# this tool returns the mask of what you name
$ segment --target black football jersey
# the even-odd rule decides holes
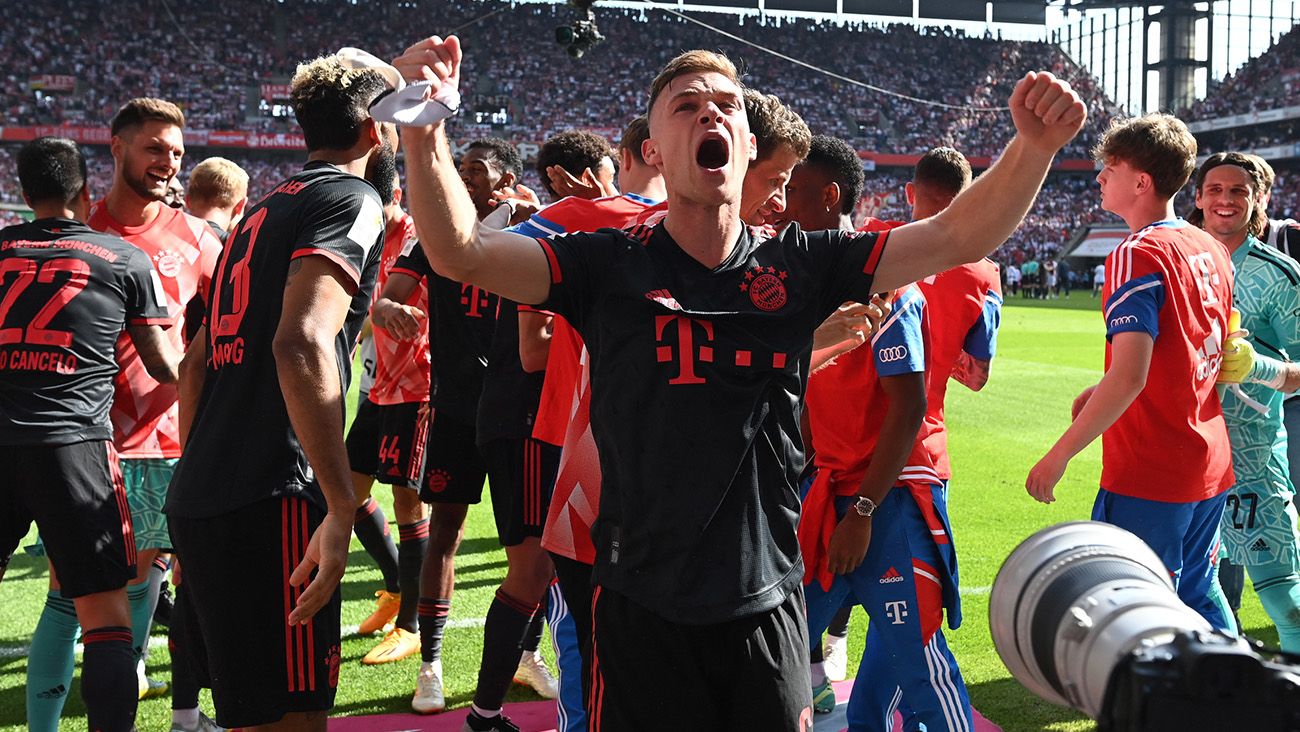
[[[52,218],[0,229],[0,445],[60,445],[92,440],[112,440],[109,410],[113,395],[112,379],[118,370],[114,356],[116,343],[126,325],[170,324],[165,293],[148,257],[143,252],[115,236],[95,232],[80,221]]]
[[[493,440],[506,438],[519,439],[531,436],[541,394],[545,372],[528,373],[523,370],[519,354],[518,304],[501,297],[477,414],[476,441],[481,446]]]
[[[592,531],[597,553],[593,582],[615,589],[667,619],[684,623],[716,623],[772,609],[801,583],[803,571],[795,530],[800,508],[797,481],[803,465],[799,423],[814,330],[844,300],[869,301],[874,270],[887,233],[805,232],[791,224],[777,238],[763,239],[746,228],[728,259],[712,270],[683,252],[662,225],[565,236],[541,242],[551,264],[552,286],[543,308],[564,316],[583,336],[591,357],[591,425],[600,456],[602,483],[601,509]]]
[[[346,324],[335,340],[335,355],[344,392],[350,379],[351,354],[373,287],[384,230],[382,204],[372,184],[323,162],[312,162],[253,206],[227,241],[216,271],[207,310],[208,352],[205,381],[186,448],[177,466],[166,505],[169,515],[199,518],[221,514],[266,498],[298,494],[324,508],[324,499],[288,417],[272,347],[281,316],[285,285],[291,260],[303,256],[323,256],[336,263],[355,285]]]
[[[429,335],[431,354],[431,405],[435,411],[466,424],[474,425],[498,310],[498,296],[474,285],[459,283],[437,274],[432,268],[419,244],[415,243],[410,250],[396,261],[392,271],[427,279],[429,290]]]

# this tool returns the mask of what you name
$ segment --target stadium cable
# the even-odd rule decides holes
[[[982,113],[989,112],[1009,112],[1011,108],[1006,106],[994,107],[980,107],[953,104],[920,98],[880,87],[827,70],[779,52],[716,27],[671,8],[661,5],[653,0],[640,0],[648,7],[682,19],[781,59],[835,79],[881,94],[920,104],[949,109]]]

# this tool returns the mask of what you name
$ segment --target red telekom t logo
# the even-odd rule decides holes
[[[467,284],[462,284],[462,305],[466,306],[466,316],[476,318],[483,317],[482,309],[485,309],[489,305],[488,291],[482,289],[475,285]]]
[[[696,361],[707,363],[713,362],[713,348],[709,345],[715,336],[712,322],[705,320],[697,320],[681,315],[655,315],[656,342],[667,342],[665,333],[670,323],[676,322],[676,331],[679,354],[676,359],[680,365],[680,370],[677,376],[669,380],[669,384],[704,384],[706,379],[696,374],[695,369]],[[656,360],[661,363],[674,361],[674,350],[672,344],[656,346]],[[700,326],[703,330],[704,335],[697,355],[695,351],[694,325]]]

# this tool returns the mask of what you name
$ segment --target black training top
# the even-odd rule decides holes
[[[429,337],[431,353],[431,406],[436,412],[468,425],[474,425],[498,309],[498,296],[474,285],[462,284],[439,275],[432,269],[422,248],[417,243],[395,262],[392,271],[427,279],[429,290]]]
[[[285,286],[291,259],[317,254],[334,262],[355,287],[347,321],[335,340],[335,355],[344,392],[350,379],[351,353],[373,287],[384,230],[382,205],[373,185],[323,162],[312,162],[252,207],[224,248],[208,304],[208,355],[204,385],[187,445],[174,474],[165,509],[169,515],[200,518],[223,514],[265,498],[300,494],[324,507],[324,500],[288,417],[272,347],[281,316]]]
[[[603,482],[599,516],[592,530],[597,553],[593,582],[618,591],[669,620],[684,623],[714,623],[770,610],[801,583],[803,571],[796,534],[800,506],[796,482],[803,464],[798,422],[815,328],[845,300],[869,301],[874,270],[886,235],[832,231],[805,233],[792,224],[776,238],[764,239],[745,229],[727,260],[711,270],[681,250],[662,226],[569,235],[541,242],[552,267],[550,298],[540,306],[563,316],[582,334],[591,355],[591,425],[599,451]]]
[[[501,298],[481,397],[478,406],[476,440],[480,446],[497,439],[521,439],[531,436],[540,400],[545,371],[530,373],[523,371],[519,353],[518,304],[505,298]]]
[[[165,293],[146,254],[118,237],[94,231],[83,223],[69,219],[49,218],[0,229],[0,445],[59,445],[112,438],[109,410],[113,395],[113,376],[118,372],[114,346],[126,325],[171,325]]]

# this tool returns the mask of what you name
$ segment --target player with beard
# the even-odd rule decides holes
[[[291,82],[291,102],[308,148],[308,164],[252,207],[221,255],[209,303],[207,324],[195,342],[206,347],[206,370],[186,446],[168,497],[167,512],[190,599],[189,609],[210,669],[217,720],[221,725],[324,730],[338,680],[341,594],[338,585],[345,568],[356,503],[343,441],[344,401],[357,332],[368,308],[384,231],[383,211],[395,172],[395,131],[371,119],[368,106],[388,90],[383,78],[373,71],[347,70],[335,56],[300,64]]]
[[[137,575],[137,546],[112,436],[109,412],[113,395],[112,376],[119,369],[111,354],[125,330],[144,370],[160,383],[176,383],[178,356],[159,327],[170,322],[162,285],[146,254],[116,237],[95,232],[84,224],[90,202],[85,160],[73,141],[44,137],[23,146],[16,159],[24,200],[31,206],[37,220],[0,230],[0,272],[16,274],[0,280],[0,302],[4,302],[4,344],[0,349],[0,453],[8,472],[0,493],[0,555],[9,555],[35,519],[62,590],[51,592],[33,638],[28,667],[28,696],[63,699],[70,685],[73,660],[72,640],[79,622],[85,629],[82,689],[90,729],[119,732],[133,728],[138,695],[126,584]],[[27,709],[31,729],[58,729],[58,707],[47,704]]]
[[[479,503],[488,468],[476,444],[476,415],[498,307],[498,297],[482,289],[450,280],[434,272],[420,247],[411,242],[395,263],[371,313],[375,327],[385,329],[398,338],[412,338],[427,326],[432,358],[432,416],[425,459],[425,476],[420,488],[420,499],[431,505],[427,546],[421,569],[420,594],[417,610],[422,660],[411,708],[418,713],[432,713],[446,708],[442,689],[441,646],[454,588],[454,558],[461,541],[469,504]],[[470,142],[460,161],[457,187],[469,193],[478,219],[495,228],[509,222],[510,206],[496,204],[493,193],[513,186],[522,174],[522,161],[514,145],[498,138],[486,138]],[[428,314],[406,303],[423,280],[429,288]]]
[[[173,351],[184,352],[186,338],[197,329],[186,322],[192,304],[207,294],[221,243],[203,221],[164,204],[170,185],[179,170],[184,151],[184,116],[173,103],[160,99],[136,98],[121,107],[111,123],[114,178],[106,197],[92,206],[86,223],[93,229],[120,236],[147,254],[159,276],[174,325],[166,334]],[[138,576],[128,587],[140,698],[153,698],[166,692],[167,684],[145,678],[143,659],[164,572],[152,569],[159,552],[172,546],[162,508],[180,449],[177,384],[157,382],[149,373],[130,339],[122,334],[117,345],[118,371],[114,378],[114,397],[111,417],[139,553]],[[70,626],[68,613],[55,617],[57,602],[48,604],[42,615],[47,623],[60,626],[62,632],[37,634],[35,655],[65,660],[60,675],[70,683],[75,628]],[[66,696],[30,692],[34,720],[57,720]],[[57,591],[57,579],[51,577],[52,591]]]
[[[988,253],[1011,233],[1031,204],[1057,150],[1078,132],[1087,114],[1069,87],[1046,73],[1029,74],[1018,84],[1010,105],[1019,132],[987,174],[940,215],[881,235],[787,230],[777,237],[757,240],[741,221],[739,201],[745,171],[755,152],[735,67],[722,55],[693,50],[670,61],[651,86],[645,160],[663,172],[670,203],[664,223],[649,229],[576,234],[543,241],[477,226],[471,201],[458,190],[443,124],[404,128],[410,198],[425,252],[440,272],[565,316],[582,334],[592,357],[592,424],[601,459],[603,497],[593,534],[597,551],[593,597],[593,680],[589,710],[600,729],[807,729],[811,722],[806,626],[800,589],[803,572],[795,531],[799,504],[794,486],[803,465],[797,423],[814,330],[845,300],[868,301],[873,289],[890,289]],[[431,37],[412,46],[394,64],[409,81],[429,81],[436,91],[460,82],[460,40]],[[844,572],[858,567],[870,544],[871,518],[859,515],[853,543],[843,552]],[[644,693],[644,679],[655,679],[656,693]]]

